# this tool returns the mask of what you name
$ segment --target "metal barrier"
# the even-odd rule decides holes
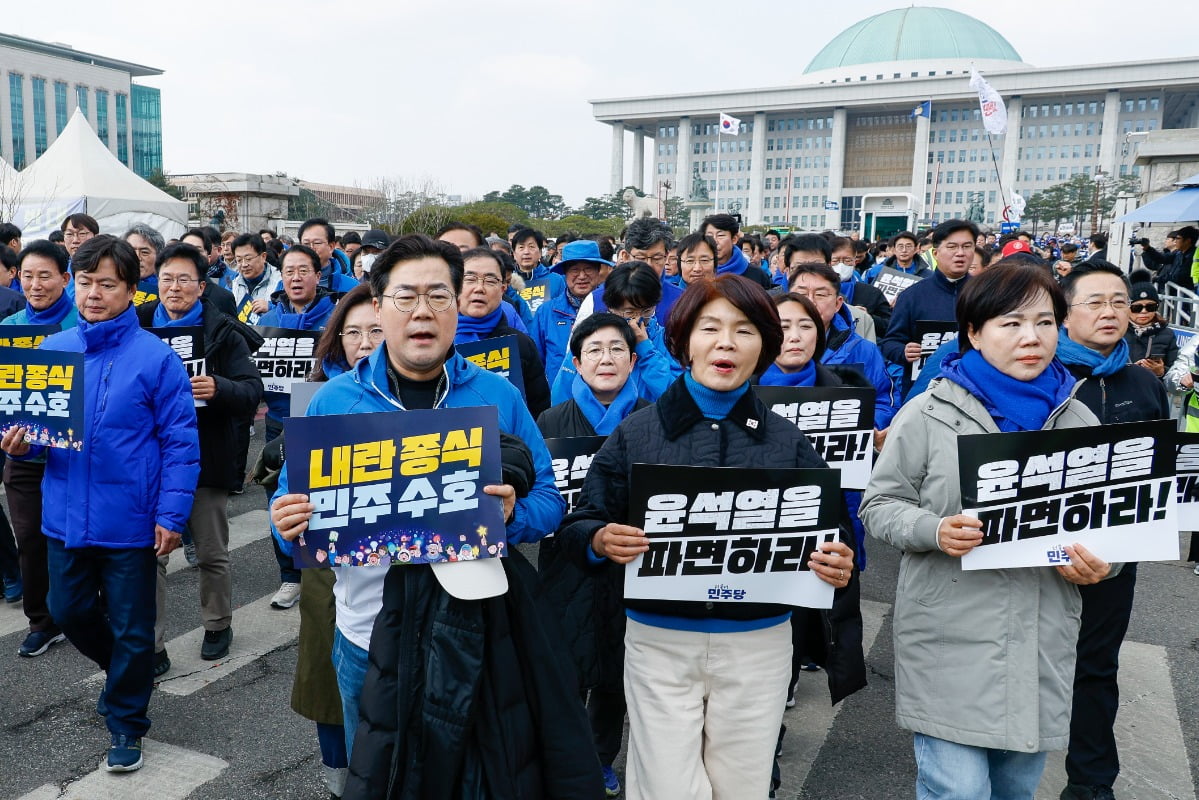
[[[1160,293],[1161,307],[1161,315],[1166,318],[1172,327],[1188,329],[1192,331],[1199,330],[1199,294],[1193,291],[1180,286],[1172,282],[1167,282],[1164,291]]]

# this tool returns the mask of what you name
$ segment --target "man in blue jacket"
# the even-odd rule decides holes
[[[545,368],[548,383],[552,388],[567,354],[570,333],[583,301],[605,278],[613,263],[601,257],[598,243],[590,240],[575,240],[563,247],[563,260],[553,267],[554,272],[566,277],[566,289],[542,303],[534,317],[530,335],[536,344]]]
[[[931,233],[938,269],[929,277],[909,287],[896,300],[890,324],[885,336],[880,339],[879,346],[885,358],[902,370],[902,397],[906,395],[911,385],[911,364],[920,358],[921,347],[916,330],[917,321],[942,321],[951,322],[956,320],[956,302],[962,287],[969,278],[968,271],[974,259],[974,251],[978,230],[974,222],[957,219],[943,222]]]
[[[358,282],[349,271],[348,258],[344,263],[345,253],[335,249],[335,228],[326,219],[314,218],[303,223],[297,235],[300,245],[312,249],[317,255],[321,266],[319,286],[331,293],[340,294],[349,291],[357,286]]]
[[[13,428],[0,442],[0,448],[18,460],[45,454],[43,533],[47,536],[51,614],[70,641],[108,674],[97,708],[105,717],[112,741],[101,767],[113,772],[137,770],[142,764],[141,740],[149,728],[148,705],[151,691],[155,611],[156,557],[176,549],[189,515],[199,471],[197,424],[188,375],[177,355],[157,337],[140,329],[132,301],[139,278],[138,258],[129,244],[110,236],[97,236],[80,246],[73,258],[79,326],[46,338],[41,349],[80,353],[84,355],[83,381],[73,389],[83,393],[86,425],[82,450],[47,448],[24,442],[24,428]],[[98,603],[101,590],[106,598],[105,609]]]

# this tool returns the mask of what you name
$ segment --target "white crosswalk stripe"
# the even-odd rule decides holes
[[[22,796],[19,800],[182,800],[203,784],[215,778],[228,767],[228,763],[218,758],[149,739],[143,739],[145,762],[142,768],[132,773],[112,774],[100,768],[69,784],[63,789],[53,784],[46,784]]]
[[[1119,679],[1121,702],[1115,725],[1116,738],[1120,756],[1121,772],[1114,787],[1115,797],[1170,800],[1195,800],[1196,796],[1171,681],[1165,648],[1126,640],[1121,649]],[[1056,800],[1066,784],[1063,753],[1050,753],[1036,800]]]
[[[299,630],[299,609],[281,610],[271,608],[269,595],[234,610],[232,626],[234,632],[232,645],[226,658],[218,661],[203,661],[200,657],[200,649],[205,629],[198,627],[167,642],[166,646],[172,662],[171,670],[158,682],[158,691],[180,696],[189,695],[222,678],[296,638]],[[103,680],[104,672],[97,672],[88,677],[85,681],[98,683]]]

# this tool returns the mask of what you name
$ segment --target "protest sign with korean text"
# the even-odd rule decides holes
[[[920,355],[917,360],[911,363],[911,380],[915,381],[929,359],[944,343],[958,340],[958,325],[957,321],[917,320],[914,324],[915,333],[920,347]]]
[[[83,354],[36,349],[0,347],[0,436],[16,426],[28,428],[24,440],[32,444],[65,449],[82,450],[84,435]]]
[[[203,335],[203,328],[199,326],[193,327],[173,327],[147,328],[146,330],[158,337],[173,350],[181,358],[189,378],[207,375]],[[196,407],[207,406],[207,400],[193,400]]]
[[[322,331],[318,330],[312,331],[254,325],[256,331],[265,339],[263,343],[253,356],[267,392],[290,393],[292,384],[305,381],[315,366],[314,352]]]
[[[842,489],[864,490],[869,480],[873,462],[873,438],[875,393],[874,389],[851,387],[799,387],[758,385],[754,390],[765,405],[797,426],[807,437],[830,468],[841,470]]]
[[[909,274],[891,267],[884,267],[875,278],[874,286],[881,291],[889,303],[893,306],[899,295],[908,288],[924,278]]]
[[[1199,433],[1178,432],[1176,444],[1176,493],[1179,531],[1199,531]]]
[[[633,464],[630,485],[630,523],[645,530],[650,549],[626,566],[624,590],[626,599],[770,603],[817,608],[831,608],[834,588],[810,570],[809,558],[818,545],[836,539],[842,499],[838,472],[827,469],[750,469]]]
[[[0,326],[0,347],[9,347],[30,349],[39,347],[46,337],[60,331],[60,325],[55,324],[47,325],[6,325]]]
[[[454,349],[466,359],[482,369],[500,375],[511,383],[524,395],[524,382],[518,340],[514,334],[494,338],[456,344]]]
[[[551,457],[556,487],[566,503],[568,514],[574,511],[581,489],[595,455],[606,440],[605,436],[550,438],[544,441]]]
[[[971,435],[957,437],[963,513],[983,521],[983,541],[962,559],[963,569],[1053,566],[1070,563],[1064,547],[1078,542],[1107,563],[1178,559],[1178,525],[1175,489],[1175,427],[1171,420],[1055,430]]]
[[[307,494],[316,509],[295,551],[296,566],[388,566],[396,564],[448,562],[506,556],[506,536],[501,499],[484,493],[483,487],[502,483],[497,409],[493,406],[288,418],[284,423],[287,439],[287,471],[290,492]]]
[[[550,278],[544,278],[539,280],[527,281],[523,289],[518,290],[519,296],[527,302],[530,308],[531,313],[535,314],[541,305],[550,298],[552,288]]]

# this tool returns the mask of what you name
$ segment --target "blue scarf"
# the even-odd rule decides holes
[[[598,400],[580,375],[576,374],[573,379],[571,390],[572,397],[594,430],[596,435],[606,436],[612,433],[618,425],[634,408],[638,399],[638,393],[633,380],[627,380],[610,405],[606,407]]]
[[[750,264],[740,247],[734,246],[732,254],[730,258],[725,264],[717,266],[716,275],[729,274],[743,275]]]
[[[785,373],[775,364],[771,364],[769,368],[762,374],[759,381],[760,385],[769,386],[782,386],[805,387],[814,386],[816,377],[816,363],[814,359],[809,361],[797,372]]]
[[[480,318],[476,318],[461,314],[458,315],[458,324],[455,339],[455,344],[479,341],[492,331],[499,323],[503,315],[502,309],[498,307],[490,313]],[[506,304],[501,300],[501,306]]]
[[[709,419],[722,420],[729,414],[740,398],[749,388],[749,381],[732,390],[728,391],[714,390],[702,385],[692,377],[689,369],[684,375],[685,385],[704,417]]]
[[[1002,432],[1041,430],[1052,412],[1069,398],[1076,380],[1056,358],[1037,378],[1030,381],[1022,381],[1005,374],[994,367],[976,350],[971,349],[963,355],[951,352],[942,363],[941,374],[978,398]]]
[[[328,312],[332,305],[332,301],[328,295],[322,295],[302,311],[298,313],[294,312],[289,301],[285,298],[283,302],[276,304],[278,320],[277,327],[299,330],[311,330],[315,321],[323,318]]]
[[[158,279],[156,274],[153,274],[139,280],[138,287],[137,285],[138,290],[148,293],[157,294],[158,292]]]
[[[203,327],[203,314],[202,303],[198,301],[179,319],[172,319],[169,315],[166,308],[160,301],[154,312],[153,319],[153,327]]]
[[[1089,368],[1093,377],[1106,377],[1114,374],[1129,364],[1129,348],[1126,340],[1122,338],[1111,353],[1106,358],[1096,351],[1078,343],[1069,338],[1067,331],[1063,328],[1059,333],[1059,340],[1056,354],[1058,359],[1068,365],[1079,365]]]
[[[75,305],[65,290],[56,301],[42,311],[36,311],[27,301],[26,306],[26,314],[28,325],[41,325],[58,324],[62,322]]]

